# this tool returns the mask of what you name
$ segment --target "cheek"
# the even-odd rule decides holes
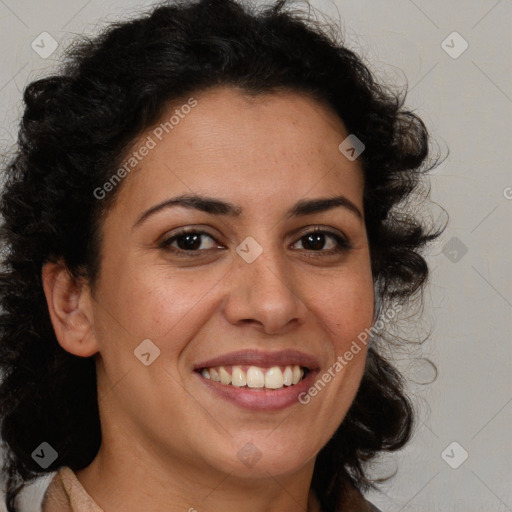
[[[208,295],[222,277],[218,272],[177,272],[162,264],[157,266],[153,265],[145,268],[142,264],[131,272],[129,268],[117,270],[118,276],[104,282],[100,312],[104,320],[105,328],[115,330],[120,339],[133,340],[134,346],[142,340],[149,337],[157,346],[180,349],[175,343],[169,344],[170,339],[178,341],[189,338],[199,326],[203,324],[212,313],[212,306]]]
[[[327,331],[331,335],[337,353],[345,349],[346,345],[357,339],[358,335],[373,324],[374,290],[371,272],[358,274],[354,273],[347,273],[323,282],[322,290],[315,292],[313,288],[309,293],[311,309],[324,325]]]

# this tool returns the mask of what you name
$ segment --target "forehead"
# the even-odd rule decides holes
[[[151,148],[125,179],[120,195],[129,200],[131,207],[139,210],[173,194],[194,192],[225,197],[237,195],[237,200],[252,202],[276,199],[286,207],[286,197],[343,193],[351,195],[354,200],[362,194],[363,175],[358,161],[350,161],[341,154],[337,146],[349,135],[343,122],[329,107],[308,95],[295,92],[284,92],[250,95],[232,87],[220,87],[184,98],[168,107],[162,118],[136,141],[133,147],[135,151],[145,145]]]

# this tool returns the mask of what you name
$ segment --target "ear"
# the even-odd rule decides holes
[[[51,320],[58,342],[65,350],[77,356],[88,357],[99,351],[93,328],[92,300],[90,289],[85,280],[78,282],[73,278],[64,264],[50,262],[43,264],[41,277]]]

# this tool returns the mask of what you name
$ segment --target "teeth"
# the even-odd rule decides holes
[[[292,380],[293,384],[296,384],[301,380],[303,375],[303,371],[299,366],[295,365],[293,368],[293,373]]]
[[[283,374],[280,368],[276,366],[271,368],[267,371],[265,375],[265,379],[264,383],[266,388],[273,389],[278,389],[283,387],[284,383]]]
[[[222,367],[219,367],[219,371],[220,381],[222,384],[226,384],[226,385],[231,383],[231,375],[226,371],[224,367],[220,366]]]
[[[293,371],[291,367],[287,366],[283,374],[283,384],[287,386],[291,386],[293,383]]]
[[[303,379],[304,371],[299,365],[289,365],[285,367],[283,372],[279,366],[275,366],[267,369],[254,366],[249,366],[245,373],[240,365],[234,365],[231,370],[231,375],[223,365],[215,368],[202,369],[201,373],[204,378],[219,382],[224,385],[231,385],[237,387],[245,387],[257,389],[280,389],[284,386],[290,386],[298,383]]]
[[[232,385],[236,387],[241,387],[247,385],[245,373],[242,370],[240,366],[233,366],[232,371],[231,380],[232,378]]]
[[[247,382],[247,386],[251,388],[260,388],[264,387],[265,381],[265,377],[263,371],[259,368],[254,366],[250,366],[247,371],[247,376],[246,378]]]

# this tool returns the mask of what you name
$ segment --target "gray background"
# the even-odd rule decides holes
[[[424,324],[416,330],[431,329],[431,339],[422,345],[422,353],[434,360],[440,375],[430,385],[410,384],[420,413],[419,427],[412,442],[400,453],[384,457],[374,469],[377,476],[397,469],[397,476],[382,487],[381,493],[372,493],[369,498],[385,512],[409,511],[414,512],[512,512],[512,436],[511,340],[512,286],[511,258],[512,182],[511,164],[512,106],[512,0],[450,1],[391,0],[351,1],[313,1],[312,4],[342,25],[347,43],[361,54],[379,76],[398,85],[410,84],[407,104],[421,115],[443,152],[450,151],[448,158],[432,174],[432,199],[449,211],[450,223],[442,239],[434,245],[429,257],[433,270],[431,284],[425,296]],[[59,60],[61,49],[78,33],[94,34],[110,21],[125,19],[147,8],[152,2],[109,0],[66,0],[31,1],[0,0],[0,41],[2,46],[0,76],[1,139],[3,149],[14,141],[21,104],[21,92],[28,82],[49,73]],[[401,354],[396,361],[408,376],[425,383],[432,375],[430,366]],[[40,43],[42,32],[48,32],[60,45],[50,57],[44,59],[30,47],[33,40]],[[43,479],[25,494],[25,510],[34,510],[49,479]],[[434,207],[434,217],[442,218],[442,209]]]

